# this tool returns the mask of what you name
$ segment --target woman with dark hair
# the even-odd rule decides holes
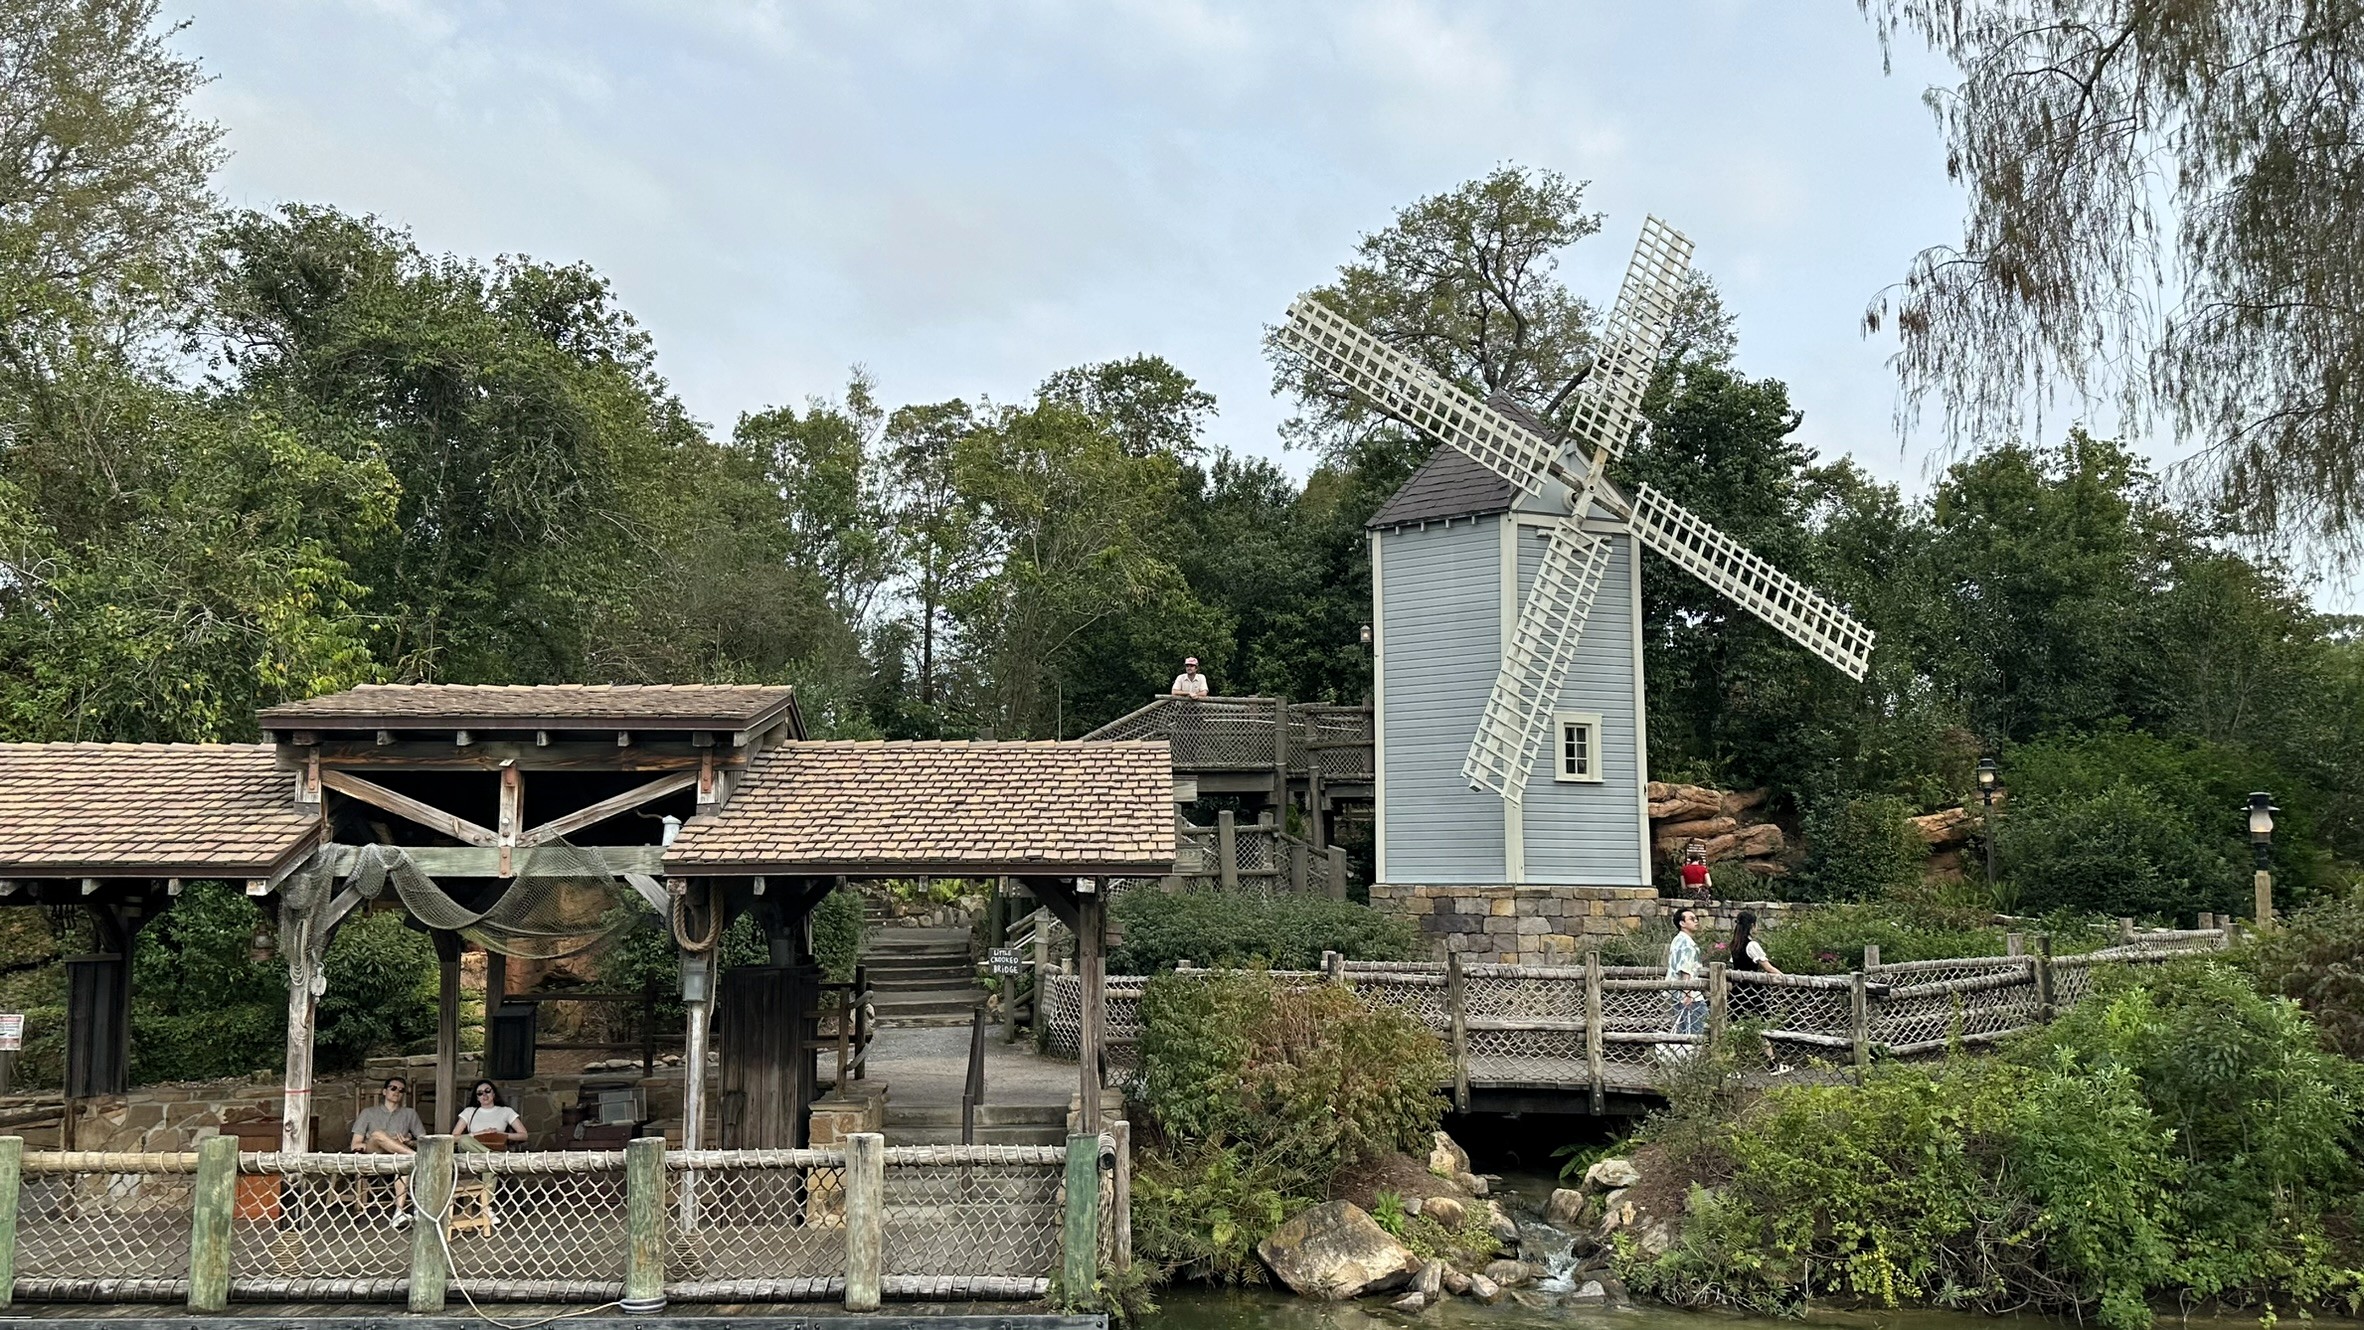
[[[1753,936],[1759,918],[1752,910],[1742,910],[1737,917],[1729,945],[1729,965],[1731,969],[1771,974],[1782,973],[1769,959],[1761,941]]]
[[[478,1080],[471,1089],[471,1105],[460,1112],[453,1129],[453,1135],[470,1137],[497,1134],[512,1143],[523,1142],[528,1135],[518,1113],[505,1104],[497,1085],[488,1080]]]
[[[1762,942],[1753,935],[1759,920],[1754,911],[1744,910],[1737,915],[1733,932],[1728,945],[1728,966],[1731,970],[1776,975],[1783,973],[1770,961]],[[1767,987],[1743,983],[1732,996],[1739,1019],[1770,1023],[1773,1013],[1775,991]],[[1771,1041],[1764,1042],[1768,1065],[1774,1075],[1785,1074],[1790,1069],[1780,1062]]]

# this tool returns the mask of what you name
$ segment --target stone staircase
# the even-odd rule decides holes
[[[1068,1110],[1065,1106],[999,1105],[987,1103],[976,1110],[975,1143],[987,1145],[1060,1145],[1066,1142]],[[959,1144],[961,1139],[961,1115],[958,1106],[896,1106],[889,1096],[882,1133],[890,1145]]]
[[[987,997],[977,983],[969,932],[963,929],[902,927],[873,918],[861,955],[874,999],[874,1010],[881,1028],[966,1024],[974,1008]]]

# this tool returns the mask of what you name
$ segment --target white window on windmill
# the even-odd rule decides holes
[[[1599,713],[1560,711],[1555,713],[1554,780],[1562,782],[1599,782],[1603,780],[1600,756],[1601,717]]]

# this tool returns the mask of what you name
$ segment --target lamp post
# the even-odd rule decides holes
[[[1986,880],[1991,891],[1996,880],[1995,841],[1992,809],[1994,798],[1999,788],[1998,765],[1992,757],[1983,757],[1976,766],[1976,780],[1983,807],[1982,826],[1985,854]]]
[[[2272,880],[2270,869],[2271,838],[2274,825],[2273,814],[2281,810],[2273,805],[2269,792],[2257,791],[2250,794],[2247,805],[2248,825],[2254,856],[2255,923],[2261,930],[2271,925],[2273,919]]]

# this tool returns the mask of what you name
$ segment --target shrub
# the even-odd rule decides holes
[[[1784,972],[1806,974],[1846,973],[1863,965],[1865,945],[1878,945],[1883,963],[1968,956],[2001,955],[2006,947],[2001,929],[1952,927],[1950,922],[1892,902],[1856,904],[1828,904],[1792,913],[1785,921],[1760,933],[1771,960]]]
[[[2330,897],[2294,916],[2283,926],[2260,936],[2246,958],[2264,991],[2296,1000],[2311,1016],[2329,1043],[2348,1058],[2364,1058],[2364,881],[2359,881],[2343,895]]]
[[[189,883],[172,908],[141,931],[133,947],[132,1076],[136,1082],[206,1079],[241,1075],[279,1065],[284,1055],[286,1020],[286,968],[279,960],[255,961],[251,954],[252,937],[268,921],[253,901],[225,883],[207,881]]]
[[[2022,804],[1997,823],[1997,850],[2021,909],[2033,913],[2067,909],[2118,917],[2191,917],[2200,911],[2229,911],[2237,904],[2247,878],[2210,835],[2201,834],[2186,816],[2148,787],[2121,782],[2085,796],[2062,794]]]
[[[1109,955],[1111,973],[1159,974],[1183,960],[1214,967],[1261,965],[1277,969],[1317,969],[1324,950],[1334,950],[1353,960],[1406,960],[1417,956],[1417,937],[1408,922],[1353,903],[1312,896],[1276,896],[1136,890],[1119,898],[1112,912],[1123,928],[1124,943]]]
[[[438,965],[432,941],[426,933],[407,927],[404,914],[387,910],[351,917],[335,934],[324,960],[325,987],[318,1005],[316,1055],[323,1070],[350,1069],[374,1053],[434,1037]]]
[[[1879,796],[1849,799],[1832,812],[1810,817],[1805,830],[1810,853],[1796,890],[1799,898],[1823,901],[1869,901],[1918,884],[1927,856],[1927,844],[1908,822],[1913,807],[1898,797]]]
[[[862,897],[848,888],[830,892],[815,908],[812,924],[812,943],[815,956],[832,982],[850,982],[864,942],[865,924]]]
[[[1135,1182],[1136,1247],[1168,1273],[1184,1269],[1229,1282],[1260,1278],[1252,1248],[1293,1211],[1324,1196],[1340,1168],[1390,1152],[1424,1148],[1444,1109],[1436,1088],[1448,1072],[1440,1041],[1413,1017],[1393,1009],[1367,1007],[1343,986],[1288,987],[1261,973],[1152,980],[1141,1001],[1143,1088],[1153,1147],[1144,1151]]]

